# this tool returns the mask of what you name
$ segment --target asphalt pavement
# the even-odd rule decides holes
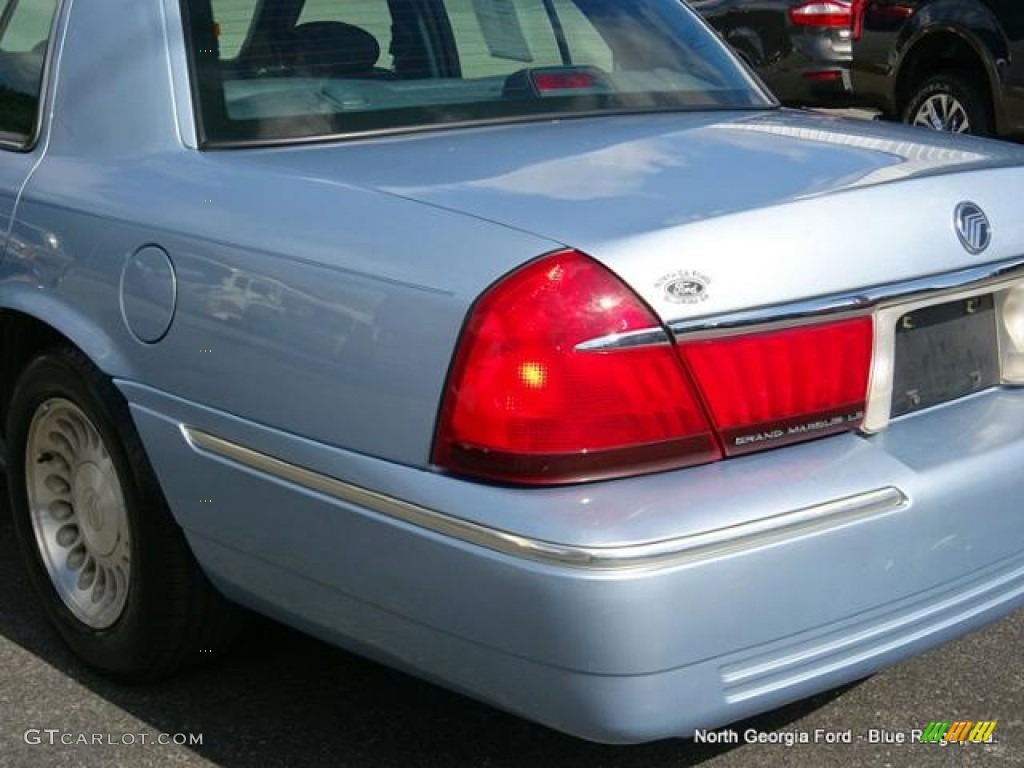
[[[130,687],[108,683],[80,667],[45,621],[34,602],[14,546],[6,508],[0,509],[0,690],[0,768],[159,766],[262,768],[319,766],[385,768],[531,767],[632,768],[786,766],[816,768],[831,766],[992,766],[1024,766],[1024,611],[963,639],[852,686],[824,694],[732,727],[736,743],[700,744],[684,739],[630,747],[608,747],[575,740],[344,652],[269,621],[257,620],[236,649],[201,669],[156,686]],[[944,745],[915,743],[871,743],[871,737],[893,739],[924,727],[932,720],[997,720],[992,744]]]

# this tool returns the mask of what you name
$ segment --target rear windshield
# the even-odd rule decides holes
[[[679,0],[183,0],[204,144],[264,142],[475,122],[628,111],[759,108],[772,103],[735,62],[725,48]]]

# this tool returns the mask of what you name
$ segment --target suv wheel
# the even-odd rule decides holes
[[[923,82],[912,96],[903,114],[904,123],[946,132],[980,135],[989,135],[992,129],[989,103],[982,86],[975,80],[966,75],[946,72],[934,76]]]

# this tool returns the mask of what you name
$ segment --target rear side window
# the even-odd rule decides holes
[[[33,135],[41,92],[43,69],[49,36],[56,10],[58,0],[7,0],[0,15],[0,137],[23,144]]]
[[[206,145],[276,141],[497,120],[533,119],[604,112],[752,108],[773,106],[768,97],[753,83],[724,47],[679,0],[183,0],[202,139]]]

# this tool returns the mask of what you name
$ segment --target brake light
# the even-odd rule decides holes
[[[542,93],[550,91],[591,89],[601,84],[593,72],[586,71],[537,71],[532,74],[532,80],[537,90]]]
[[[854,41],[860,40],[863,32],[864,14],[866,4],[866,0],[852,0],[851,9],[850,8],[852,29],[851,36]]]
[[[857,428],[863,419],[872,356],[872,318],[864,317],[674,343],[650,309],[610,271],[578,251],[562,251],[531,262],[498,282],[475,304],[463,331],[443,399],[432,461],[438,466],[461,474],[521,484],[554,484],[628,475],[692,465]],[[592,343],[635,338],[640,333],[643,345]]]
[[[792,23],[798,26],[813,27],[842,28],[851,26],[851,8],[849,4],[832,0],[822,2],[805,2],[790,8],[788,14]]]
[[[534,261],[503,279],[478,302],[468,319],[449,379],[434,449],[434,464],[454,471],[495,480],[534,484],[556,483],[632,474],[711,461],[721,455],[691,384],[669,338],[651,311],[610,271],[577,251],[562,251]],[[608,351],[582,351],[575,348],[587,340],[648,329],[663,336],[663,343]]]
[[[684,343],[679,350],[697,382],[726,455],[736,455],[860,427],[863,421],[871,362],[873,330],[870,316],[828,323]]]

